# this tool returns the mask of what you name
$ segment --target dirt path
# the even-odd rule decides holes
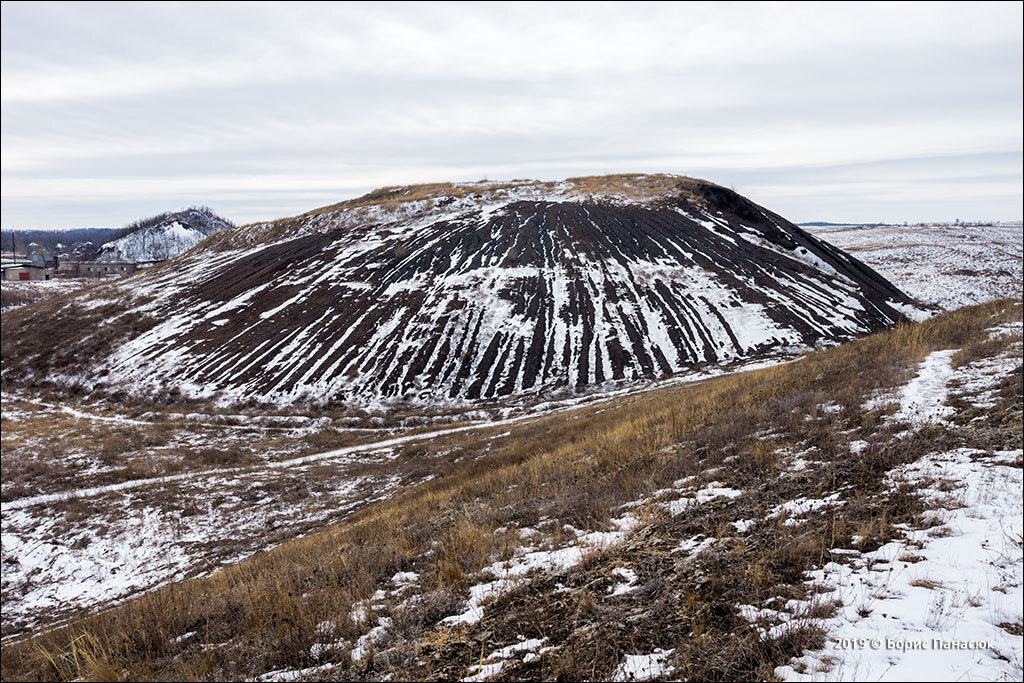
[[[109,485],[85,488],[53,494],[45,494],[3,503],[1,507],[4,511],[27,508],[36,505],[71,499],[96,496],[111,492],[127,490],[179,481],[211,476],[262,472],[275,469],[282,469],[318,461],[356,454],[380,451],[417,440],[430,439],[451,434],[501,426],[539,417],[535,415],[527,415],[514,418],[418,433],[359,445],[342,448],[252,467],[214,469],[128,481]]]

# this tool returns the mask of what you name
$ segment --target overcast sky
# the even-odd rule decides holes
[[[1022,4],[637,4],[207,4],[2,3],[2,224],[3,228],[114,227],[163,211],[204,203],[238,223],[289,216],[385,185],[447,180],[539,178],[620,172],[670,172],[702,177],[733,188],[794,221],[1015,220],[1022,217]]]

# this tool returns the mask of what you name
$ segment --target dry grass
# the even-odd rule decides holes
[[[169,406],[129,396],[119,405],[109,396],[101,398],[94,393],[68,397],[52,389],[34,393],[31,399],[5,398],[2,437],[3,486],[0,500],[6,502],[19,498],[170,474],[225,468],[261,468],[274,461],[321,453],[387,438],[391,431],[354,431],[332,426],[317,426],[316,431],[289,429],[285,420],[259,415],[218,416],[209,405],[173,403]],[[433,461],[416,463],[416,443],[405,448],[409,474],[432,467]],[[87,417],[76,417],[44,404],[78,406]],[[181,419],[181,414],[202,408],[211,412],[200,421]],[[402,430],[404,436],[437,429],[436,424]],[[344,424],[345,417],[327,411],[319,417],[332,417]],[[122,417],[133,419],[138,423],[115,422]],[[444,426],[459,426],[457,420]],[[391,418],[395,425],[401,417]]]
[[[131,310],[125,295],[110,286],[97,285],[89,289],[96,306],[88,307],[74,298],[73,292],[4,313],[3,322],[4,332],[0,348],[4,366],[0,386],[6,389],[13,384],[45,384],[50,378],[82,367],[95,358],[109,354],[117,342],[127,337],[136,336],[156,325],[157,319]],[[133,304],[145,303],[136,299]]]
[[[558,183],[551,181],[541,181],[526,179],[518,179],[510,181],[500,182],[481,181],[461,184],[447,182],[400,186],[391,186],[380,188],[360,197],[313,210],[301,216],[313,216],[345,209],[354,209],[370,206],[384,206],[407,202],[453,198],[498,196],[509,190],[526,187],[553,189]],[[599,196],[619,195],[639,199],[650,199],[664,196],[696,184],[709,184],[708,181],[665,174],[612,174],[599,176],[571,177],[564,181],[575,193]]]
[[[336,637],[353,641],[366,631],[347,617],[354,603],[368,598],[397,571],[418,571],[423,595],[434,597],[421,613],[407,614],[386,649],[357,667],[340,658],[332,677],[458,678],[481,659],[481,650],[516,637],[547,637],[558,649],[534,664],[511,667],[503,675],[525,678],[600,678],[608,676],[627,648],[677,648],[671,662],[682,678],[724,680],[771,677],[773,668],[806,648],[820,647],[825,634],[808,624],[767,640],[736,615],[735,604],[755,604],[796,591],[805,570],[826,558],[829,547],[850,547],[859,535],[862,548],[876,547],[895,533],[891,525],[917,520],[923,509],[910,490],[883,495],[885,473],[959,437],[945,429],[926,429],[907,439],[890,438],[900,425],[885,426],[859,410],[868,395],[903,383],[927,352],[970,344],[994,321],[1020,319],[1020,303],[998,302],[959,311],[817,353],[795,363],[626,398],[609,407],[544,418],[520,426],[489,451],[457,460],[436,478],[368,508],[338,526],[296,540],[214,574],[163,587],[99,615],[86,616],[71,625],[5,645],[2,655],[3,678],[62,679],[119,676],[138,679],[248,678],[279,667],[309,667],[320,662],[309,654],[320,623],[332,621]],[[671,481],[718,467],[731,485],[749,492],[742,498],[710,504],[671,518],[653,515],[622,549],[590,558],[571,571],[537,579],[495,601],[484,621],[469,630],[437,629],[436,624],[485,564],[509,553],[515,543],[497,527],[536,526],[547,530],[553,544],[564,524],[600,527],[613,509]],[[819,511],[800,525],[762,524],[747,538],[728,534],[728,521],[757,514],[794,496],[819,494],[842,487],[849,492],[842,516]],[[612,562],[635,565],[644,584],[631,601],[608,602],[600,588]],[[668,553],[668,542],[714,531],[721,538],[712,549],[684,560]],[[781,476],[779,450],[812,448],[820,465],[797,476]],[[863,437],[871,444],[856,458],[849,457],[848,441]],[[1019,413],[1000,433],[1008,440],[1019,427]],[[774,432],[775,453],[765,443],[765,430]],[[842,409],[823,413],[817,408],[826,401]],[[553,593],[556,581],[571,590]]]
[[[45,281],[3,281],[0,285],[0,308],[4,309],[26,305],[61,295],[95,283],[95,281],[75,280]]]
[[[99,486],[166,475],[186,471],[255,465],[259,460],[254,453],[256,448],[274,448],[291,440],[284,433],[275,439],[256,440],[252,437],[184,423],[158,422],[143,425],[125,424],[99,419],[78,418],[23,402],[17,420],[4,419],[2,440],[3,488],[0,498],[5,502],[32,495],[53,493],[92,486]],[[215,447],[187,445],[205,431]],[[108,417],[101,411],[99,417]]]
[[[0,292],[0,306],[4,309],[21,306],[41,299],[32,293],[23,289],[16,289],[4,286]]]
[[[1009,343],[1019,343],[1023,340],[1020,332],[1012,335],[1002,335],[988,336],[973,340],[955,353],[952,359],[953,367],[961,367],[979,359],[989,357]]]
[[[528,187],[553,190],[558,186],[557,182],[526,179],[493,182],[485,179],[474,183],[458,183],[444,182],[379,188],[359,197],[315,209],[297,216],[280,219],[270,223],[241,226],[216,233],[203,242],[203,249],[224,250],[258,242],[276,241],[297,233],[307,226],[311,219],[343,211],[358,217],[369,216],[367,209],[379,207],[394,207],[404,203],[424,202],[428,211],[453,199],[501,199],[514,189]],[[570,194],[596,200],[613,197],[623,197],[643,201],[655,201],[674,196],[684,196],[701,203],[701,188],[714,185],[708,181],[669,174],[614,174],[610,175],[567,178],[564,182]]]

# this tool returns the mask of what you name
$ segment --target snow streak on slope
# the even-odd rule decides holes
[[[131,339],[89,372],[91,380],[153,389],[174,385],[188,393],[286,402],[327,399],[367,402],[394,400],[474,400],[669,374],[696,366],[848,338],[885,327],[900,317],[893,304],[911,305],[910,300],[864,265],[728,190],[702,184],[702,197],[677,196],[653,205],[633,202],[553,201],[509,195],[482,205],[440,201],[430,210],[375,213],[377,223],[353,221],[351,210],[308,216],[309,229],[297,237],[240,251],[195,253],[177,261],[174,268],[132,279],[131,293],[158,297],[146,310],[161,323]]]

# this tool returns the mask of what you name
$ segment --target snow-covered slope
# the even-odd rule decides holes
[[[1024,230],[1019,222],[962,225],[950,224],[921,224],[908,226],[866,225],[811,227],[809,231],[832,244],[851,253],[918,300],[950,310],[999,298],[1021,298],[1024,277]]]
[[[128,233],[103,245],[98,251],[97,261],[126,261],[147,262],[167,260],[184,253],[215,232],[231,226],[229,222],[205,208],[193,208],[178,212],[167,213],[136,223]]]
[[[360,402],[492,398],[674,373],[697,366],[853,337],[893,324],[913,302],[865,265],[729,190],[701,181],[665,175],[497,186],[442,186],[425,197],[417,188],[377,192],[378,201],[356,201],[279,222],[224,231],[172,264],[118,286],[118,298],[144,297],[148,303],[133,310],[149,316],[150,328],[128,336],[104,357],[72,370],[78,378],[141,390],[175,387],[188,394],[287,402],[332,399]]]

